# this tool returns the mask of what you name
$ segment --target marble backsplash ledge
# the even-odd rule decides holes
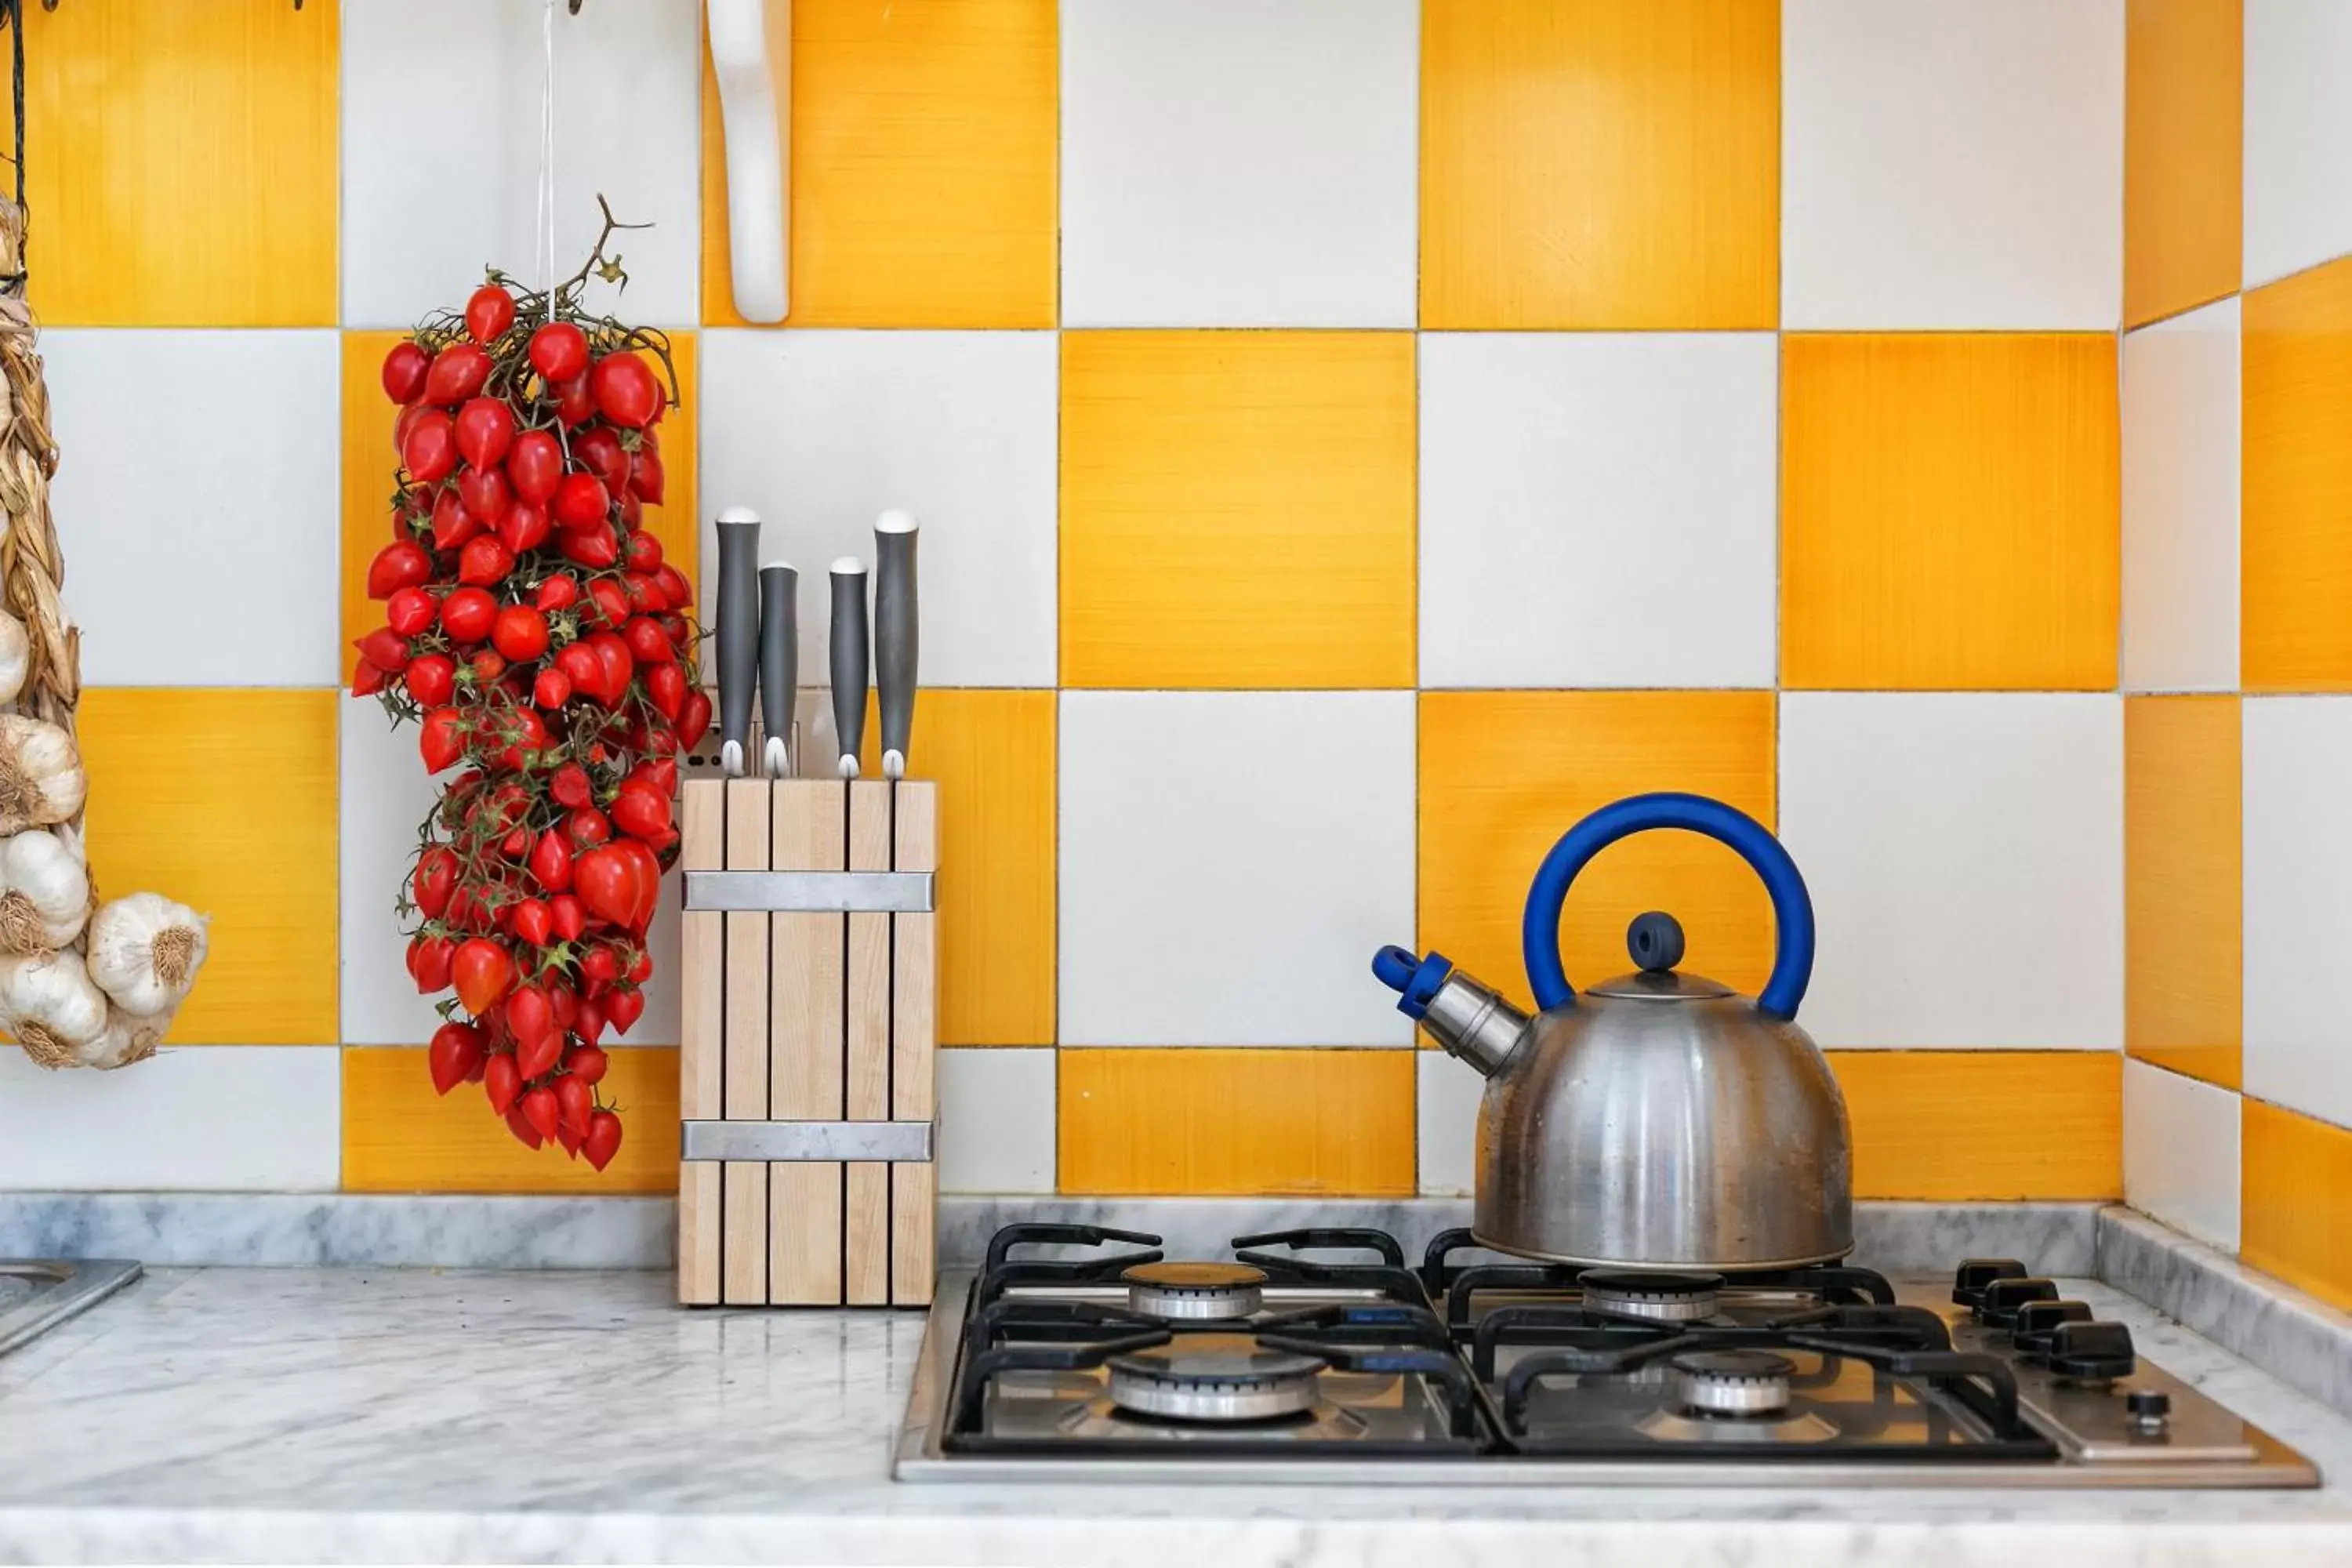
[[[160,1266],[539,1268],[669,1268],[676,1245],[671,1199],[414,1194],[78,1194],[0,1192],[0,1257],[124,1257]],[[940,1248],[948,1264],[977,1262],[998,1227],[1021,1221],[1088,1224],[1160,1235],[1171,1256],[1216,1256],[1238,1235],[1313,1226],[1373,1226],[1397,1237],[1413,1263],[1433,1235],[1471,1222],[1468,1200],[1117,1199],[951,1195],[940,1200]],[[1965,1256],[2008,1256],[2052,1275],[2092,1272],[2096,1204],[1950,1204],[1866,1202],[1857,1205],[1857,1261],[1886,1272],[1942,1271]]]

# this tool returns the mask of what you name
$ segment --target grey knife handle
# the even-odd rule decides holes
[[[732,777],[745,774],[758,658],[760,603],[757,573],[760,519],[745,508],[729,508],[720,514],[717,526],[719,553],[717,601],[718,683],[719,697],[722,771]]]
[[[790,749],[796,697],[798,637],[797,616],[797,573],[791,565],[779,563],[761,567],[758,574],[761,604],[760,678],[761,707],[765,732],[764,772],[772,778],[792,776]]]
[[[919,645],[917,521],[904,510],[886,511],[876,524],[877,561],[874,613],[874,656],[884,774],[892,780],[905,775],[918,677]]]
[[[832,699],[840,752],[837,767],[841,777],[856,778],[858,774],[868,678],[867,574],[864,563],[846,556],[835,562],[831,569],[832,620],[830,637]]]

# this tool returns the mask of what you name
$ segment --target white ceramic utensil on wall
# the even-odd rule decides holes
[[[787,315],[788,192],[791,60],[791,0],[707,0],[707,23],[724,135],[730,272],[734,309],[748,321],[761,325],[781,322]]]

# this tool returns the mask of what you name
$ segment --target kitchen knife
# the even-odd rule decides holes
[[[744,777],[758,661],[760,605],[756,564],[761,521],[757,514],[745,508],[730,507],[720,512],[717,525],[719,551],[717,600],[718,671],[722,772],[730,777]]]
[[[769,777],[791,777],[793,771],[789,750],[796,699],[797,647],[797,572],[788,563],[771,563],[759,569],[761,609],[760,670],[761,706],[765,734],[764,770]]]
[[[858,753],[861,746],[868,677],[868,637],[866,565],[855,556],[835,560],[830,568],[832,612],[830,644],[832,697],[839,750],[837,768],[840,777],[853,779],[859,774]]]
[[[893,510],[883,512],[876,522],[877,556],[874,612],[874,657],[884,775],[891,779],[903,778],[913,716],[919,650],[917,545],[919,523],[905,510]]]

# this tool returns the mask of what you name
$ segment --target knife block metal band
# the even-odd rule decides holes
[[[934,1269],[937,786],[931,782],[688,779],[684,785],[681,864],[684,869],[678,1295],[688,1305],[923,1305],[931,1300]]]

